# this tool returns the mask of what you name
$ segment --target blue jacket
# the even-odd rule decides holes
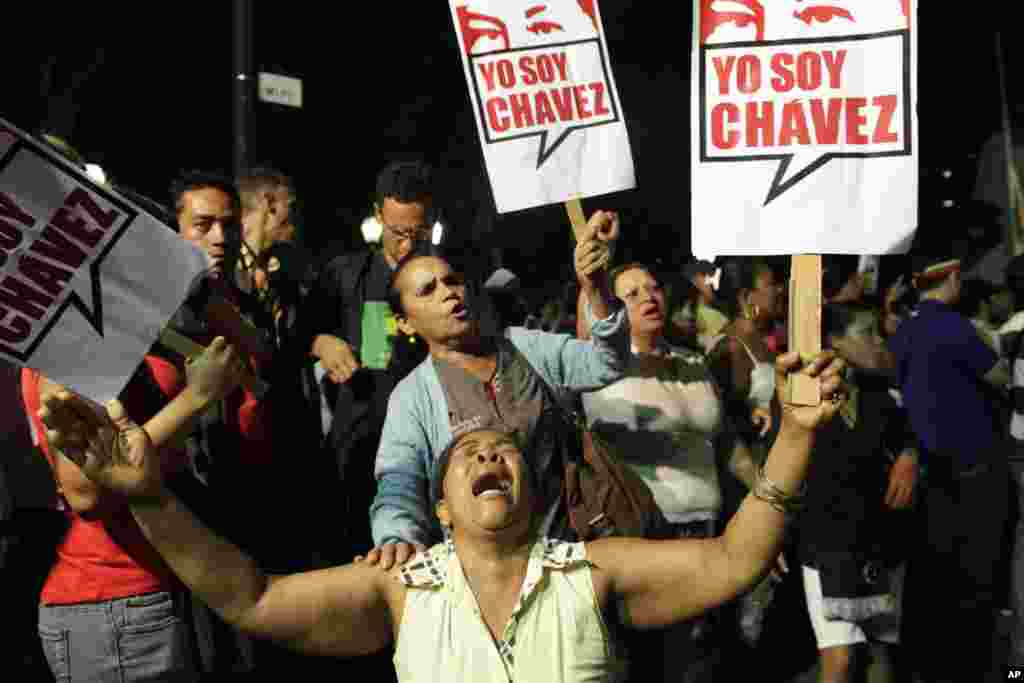
[[[375,467],[378,489],[370,510],[372,534],[376,545],[392,542],[420,543],[429,547],[441,538],[440,527],[428,501],[434,462],[451,439],[447,400],[431,358],[429,357],[397,385],[390,397]],[[506,329],[505,335],[556,393],[567,391],[581,392],[599,389],[622,378],[630,359],[630,331],[624,307],[604,320],[595,322],[591,330],[592,340],[584,342],[564,334],[555,334],[515,327]]]

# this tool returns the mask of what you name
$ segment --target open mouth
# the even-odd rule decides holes
[[[646,318],[661,318],[661,312],[659,307],[655,303],[650,305],[644,306],[641,312],[641,315]]]
[[[474,497],[510,496],[512,482],[496,473],[487,473],[478,478],[474,483],[472,489]]]
[[[456,318],[461,320],[465,319],[468,315],[468,310],[464,303],[458,303],[452,308],[451,315]]]

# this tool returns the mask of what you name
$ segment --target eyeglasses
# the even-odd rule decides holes
[[[414,242],[428,240],[431,235],[431,230],[429,226],[423,225],[411,228],[401,228],[382,224],[382,227],[393,235],[396,239],[404,241],[408,240]]]

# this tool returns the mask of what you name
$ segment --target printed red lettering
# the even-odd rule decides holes
[[[761,63],[759,59],[750,55],[745,55],[737,60],[737,86],[740,92],[746,94],[752,94],[761,89]]]
[[[42,318],[47,308],[54,303],[54,299],[34,289],[12,275],[7,275],[0,284],[0,304],[17,311],[28,317],[38,320]]]
[[[835,52],[825,50],[822,54],[825,66],[829,74],[829,83],[831,88],[840,90],[842,81],[841,76],[847,53],[847,50],[843,49]]]
[[[843,102],[842,98],[828,98],[828,112],[825,112],[823,101],[819,99],[811,100],[810,104],[812,121],[816,132],[816,139],[818,144],[837,144],[839,135],[839,125]]]
[[[769,147],[774,145],[774,109],[773,102],[747,102],[745,116],[746,130],[746,145],[750,147],[757,147],[762,146]]]
[[[519,59],[519,68],[521,75],[521,80],[524,85],[534,85],[539,81],[537,73],[534,69],[533,57],[527,55]]]
[[[734,148],[738,143],[740,134],[735,130],[726,130],[726,124],[737,124],[740,117],[740,111],[737,105],[730,103],[720,103],[713,108],[711,114],[711,127],[712,143],[714,147],[725,150]]]
[[[551,59],[548,55],[540,55],[537,59],[537,69],[538,75],[541,81],[548,84],[553,83],[556,79],[555,67]]]
[[[595,82],[590,85],[590,89],[593,91],[595,104],[594,109],[594,114],[597,116],[611,115],[611,111],[605,106],[605,84],[602,82]]]
[[[779,146],[785,146],[792,145],[795,137],[798,144],[809,145],[811,141],[803,107],[801,101],[790,101],[783,106],[781,127],[779,135]]]
[[[873,98],[872,103],[880,109],[878,118],[872,142],[877,144],[890,143],[897,143],[899,139],[898,135],[895,131],[891,130],[892,121],[898,104],[898,99],[896,95],[886,95]]]
[[[0,191],[0,216],[19,222],[28,227],[32,227],[35,223],[34,218],[20,208],[10,196]]]
[[[551,55],[551,58],[558,69],[560,81],[564,81],[568,80],[567,69],[567,56],[565,52]]]
[[[736,60],[735,56],[727,56],[724,61],[721,57],[713,57],[712,62],[718,78],[719,84],[719,94],[724,96],[729,94],[730,90],[729,86],[731,78],[731,73]]]
[[[804,91],[816,90],[821,86],[822,78],[822,72],[821,57],[815,52],[803,52],[797,58],[797,82],[799,87]]]
[[[495,88],[495,78],[494,74],[495,68],[495,63],[478,62],[481,74],[485,79],[487,91],[492,93]]]
[[[500,60],[496,66],[498,82],[504,88],[508,89],[514,87],[516,83],[515,75],[512,62],[508,60]]]
[[[29,250],[62,264],[74,270],[80,267],[86,258],[86,252],[76,244],[70,240],[52,226],[47,225],[44,229],[40,237],[34,241]]]
[[[12,344],[19,344],[27,339],[31,331],[31,324],[21,316],[11,314],[7,309],[0,307],[0,321],[4,321],[8,315],[12,315],[10,321],[5,323],[0,322],[0,340]]]
[[[73,273],[65,269],[29,255],[23,255],[18,261],[18,271],[27,279],[41,289],[55,297],[60,295]]]
[[[573,94],[577,107],[579,119],[581,120],[590,119],[594,114],[587,108],[589,103],[586,97],[586,86],[575,86],[573,89]]]
[[[506,132],[510,128],[509,116],[503,112],[508,112],[508,108],[504,98],[498,97],[493,97],[487,101],[486,108],[491,129],[495,132],[500,133]],[[499,116],[499,110],[503,114]]]
[[[22,231],[4,220],[0,219],[0,249],[9,251],[17,247],[21,242],[23,238]]]
[[[96,246],[102,238],[103,234],[101,230],[90,230],[86,224],[85,219],[71,214],[66,207],[60,207],[51,220],[51,225],[83,244],[91,248]]]
[[[538,125],[543,125],[556,123],[557,121],[549,99],[547,95],[544,91],[538,91],[535,95],[536,120]]]
[[[795,80],[791,68],[793,62],[793,58],[792,54],[786,53],[777,53],[772,57],[771,64],[771,68],[776,77],[771,82],[773,90],[777,92],[788,92],[794,88]]]
[[[573,116],[572,91],[572,87],[566,87],[559,89],[550,91],[554,106],[558,114],[559,119],[563,121],[572,120]]]
[[[846,142],[850,145],[865,145],[869,143],[869,137],[861,132],[861,128],[867,121],[866,115],[862,111],[867,105],[867,99],[860,97],[852,98],[846,98]]]
[[[510,104],[515,128],[522,128],[534,125],[534,119],[528,96],[525,94],[517,94],[509,96]]]
[[[120,214],[116,209],[110,209],[105,211],[99,207],[92,195],[87,191],[81,188],[79,188],[70,193],[65,202],[65,206],[70,208],[79,207],[83,208],[92,220],[105,231],[112,226]]]

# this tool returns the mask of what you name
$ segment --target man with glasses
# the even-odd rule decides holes
[[[430,240],[434,217],[432,168],[421,162],[395,162],[382,169],[377,178],[373,216],[382,225],[381,244],[333,258],[322,267],[303,308],[304,339],[324,375],[320,383],[324,400],[326,449],[334,459],[342,482],[343,511],[332,516],[331,523],[343,520],[344,541],[340,542],[335,531],[335,562],[346,562],[372,548],[368,510],[375,494],[374,463],[390,394],[399,377],[396,349],[396,341],[407,346],[407,339],[400,339],[387,300],[388,285],[393,268],[414,249],[431,249]],[[384,680],[393,680],[394,674],[387,656],[374,656],[368,664]]]
[[[387,300],[387,289],[391,273],[400,260],[417,248],[428,249],[434,220],[432,169],[422,162],[395,162],[383,169],[377,177],[374,213],[382,228],[381,245],[336,257],[324,265],[310,293],[303,316],[308,322],[305,338],[309,340],[309,349],[327,375],[322,383],[332,417],[326,444],[333,453],[345,486],[344,496],[349,513],[341,517],[349,522],[347,556],[335,558],[341,562],[369,549],[371,542],[368,509],[374,493],[373,465],[390,391],[397,380],[390,371],[397,332]]]

